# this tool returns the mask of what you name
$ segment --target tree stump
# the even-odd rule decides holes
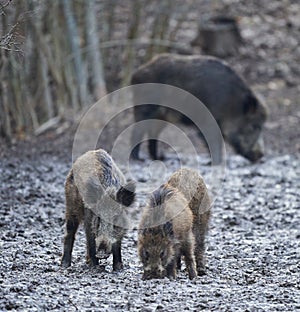
[[[192,46],[200,46],[203,52],[207,54],[216,56],[220,57],[224,57],[236,54],[239,48],[243,41],[240,32],[236,18],[232,17],[224,16],[217,16],[203,19],[200,23],[197,36],[191,43]]]

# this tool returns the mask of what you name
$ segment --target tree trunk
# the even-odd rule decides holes
[[[85,2],[86,16],[85,26],[86,30],[86,41],[88,49],[88,59],[92,74],[91,80],[92,82],[92,88],[95,100],[97,100],[106,95],[107,92],[104,78],[104,74],[102,58],[101,51],[99,45],[97,30],[97,23],[95,13],[95,0],[88,0]]]
[[[79,40],[79,36],[76,22],[71,9],[71,0],[63,0],[63,5],[64,13],[66,20],[68,36],[70,43],[72,54],[72,58],[74,62],[75,72],[76,77],[79,89],[79,97],[81,106],[84,106],[87,102],[87,97],[86,80],[85,69],[82,58],[80,49]]]

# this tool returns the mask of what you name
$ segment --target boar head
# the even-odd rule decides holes
[[[143,279],[164,278],[167,274],[167,268],[174,260],[176,256],[177,252],[177,247],[178,243],[174,236],[171,222],[167,222],[166,224],[152,228],[148,228],[143,230],[139,237],[139,244],[138,249],[139,255],[143,265],[144,270]]]

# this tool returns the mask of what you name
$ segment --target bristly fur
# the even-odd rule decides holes
[[[144,267],[144,279],[161,277],[165,276],[176,277],[176,267],[180,269],[181,256],[184,256],[190,279],[195,277],[194,270],[194,260],[196,263],[197,272],[200,276],[205,273],[205,265],[204,257],[205,247],[204,242],[210,216],[210,206],[211,204],[207,189],[204,181],[197,171],[183,168],[177,171],[170,177],[169,181],[151,194],[149,198],[149,203],[144,209],[141,221],[138,242],[138,252]],[[164,254],[165,258],[160,258],[160,253]],[[162,252],[165,248],[166,253]]]
[[[138,244],[138,252],[143,263],[144,269],[143,279],[157,278],[161,278],[165,276],[172,278],[176,277],[176,266],[178,254],[184,254],[190,280],[196,276],[196,270],[195,261],[193,253],[194,243],[194,239],[192,231],[193,217],[186,200],[183,195],[174,188],[168,185],[163,185],[150,195],[148,204],[144,209],[140,225]]]
[[[165,200],[174,194],[174,190],[171,188],[167,188],[163,185],[156,189],[150,196],[149,207],[153,207],[153,208],[157,206],[161,206]]]
[[[209,220],[211,215],[211,201],[208,192],[207,188],[203,179],[197,171],[190,169],[186,168],[182,168],[174,173],[170,178],[168,184],[176,189],[183,194],[189,203],[189,206],[193,214],[193,232],[195,239],[195,248],[194,252],[196,261],[198,275],[202,275],[205,274],[205,259],[204,255],[205,251],[205,237],[207,233],[208,229]]]
[[[84,220],[87,246],[87,260],[89,264],[97,265],[100,258],[107,258],[109,253],[113,252],[113,269],[118,270],[122,268],[121,249],[121,242],[125,232],[125,227],[128,226],[128,222],[124,206],[128,207],[133,203],[135,196],[135,184],[131,181],[127,182],[124,176],[107,152],[100,149],[95,151],[89,151],[77,159],[74,163],[67,177],[65,185],[66,205],[66,234],[64,240],[64,250],[61,265],[67,267],[71,265],[71,256],[76,232],[79,224]]]
[[[204,104],[217,122],[224,138],[237,152],[251,161],[256,161],[263,156],[264,151],[261,132],[267,117],[267,111],[265,105],[250,88],[242,77],[230,67],[227,63],[220,59],[205,55],[192,55],[160,54],[141,66],[132,74],[131,84],[156,83],[170,85],[177,87],[190,93]],[[151,122],[146,126],[140,127],[139,121],[154,119],[167,121],[172,123],[179,122],[186,124],[195,125],[189,117],[173,109],[151,104],[134,105],[134,117],[136,122],[132,134],[131,142],[134,147],[131,157],[138,159],[140,146],[137,142],[142,142],[144,137],[152,137],[148,142],[149,155],[153,159],[159,159],[164,158],[158,150],[158,138],[166,123],[158,122]],[[134,103],[142,103],[145,94],[139,88],[135,88],[133,93]],[[222,163],[223,149],[222,144],[218,144],[218,148],[213,151],[215,161]],[[194,108],[196,115],[202,116],[200,105]],[[199,134],[202,133],[197,129]]]

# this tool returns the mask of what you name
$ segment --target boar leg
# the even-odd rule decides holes
[[[195,259],[194,254],[194,244],[193,239],[190,238],[183,244],[182,249],[182,253],[185,259],[185,262],[189,277],[191,279],[195,278],[197,275]]]
[[[180,271],[181,269],[181,258],[180,254],[177,258],[177,270]]]
[[[86,232],[87,254],[87,263],[93,266],[95,266],[99,264],[99,260],[96,256],[96,245],[95,236],[91,229],[89,228],[87,228],[85,232]]]
[[[121,241],[117,241],[112,245],[113,261],[113,271],[118,271],[124,268],[123,267],[123,266],[121,254]]]
[[[222,158],[223,154],[224,154],[222,142],[219,141],[214,138],[207,137],[207,138],[201,133],[203,132],[198,131],[198,136],[202,141],[209,152],[210,152],[212,160],[211,158],[211,163],[214,165],[218,165],[222,164],[223,159]],[[211,145],[209,146],[207,142],[207,140],[211,141]]]
[[[204,253],[205,251],[205,237],[207,230],[207,226],[210,215],[210,211],[200,215],[199,218],[199,222],[194,222],[197,223],[197,227],[196,225],[193,230],[196,242],[195,247],[195,254],[197,269],[198,275],[204,275],[205,273]]]
[[[130,157],[135,160],[139,160],[140,159],[139,156],[140,145],[141,145],[140,143],[136,145],[132,150]]]
[[[96,245],[95,234],[92,227],[91,227],[93,215],[92,211],[88,209],[86,209],[85,220],[85,226],[86,240],[87,254],[86,259],[88,264],[94,266],[98,265],[99,264],[99,260],[96,256]]]
[[[148,144],[149,153],[152,159],[154,160],[158,160],[157,149],[157,142],[159,142],[155,139],[149,139]]]
[[[65,267],[69,267],[71,264],[71,257],[76,233],[79,225],[83,217],[84,213],[84,207],[77,188],[74,183],[74,179],[72,171],[68,175],[66,182],[65,190],[66,196],[66,212],[65,216],[66,220],[66,233],[64,239],[64,245],[63,254],[61,262],[61,266]]]
[[[158,155],[157,146],[159,134],[160,134],[166,125],[162,120],[153,120],[155,121],[151,121],[151,129],[150,127],[147,131],[149,134],[148,148],[150,156],[153,160],[163,160],[164,158],[164,156],[162,154],[159,158]]]
[[[199,242],[196,242],[195,251],[195,255],[197,270],[198,275],[205,275],[205,271],[204,254],[204,242],[200,239],[199,238]]]
[[[71,264],[71,258],[75,237],[75,235],[78,228],[79,222],[77,218],[73,216],[72,218],[67,219],[66,226],[66,234],[64,238],[64,247],[63,254],[61,262],[61,266],[65,267],[69,267]]]
[[[147,131],[146,131],[145,127],[143,127],[139,124],[135,124],[132,132],[131,141],[131,147],[133,147],[130,157],[133,159],[137,160],[140,159],[139,156],[139,152],[141,143],[143,138]]]
[[[177,260],[175,257],[167,266],[166,271],[167,277],[176,279],[176,271],[177,273],[176,268]]]

